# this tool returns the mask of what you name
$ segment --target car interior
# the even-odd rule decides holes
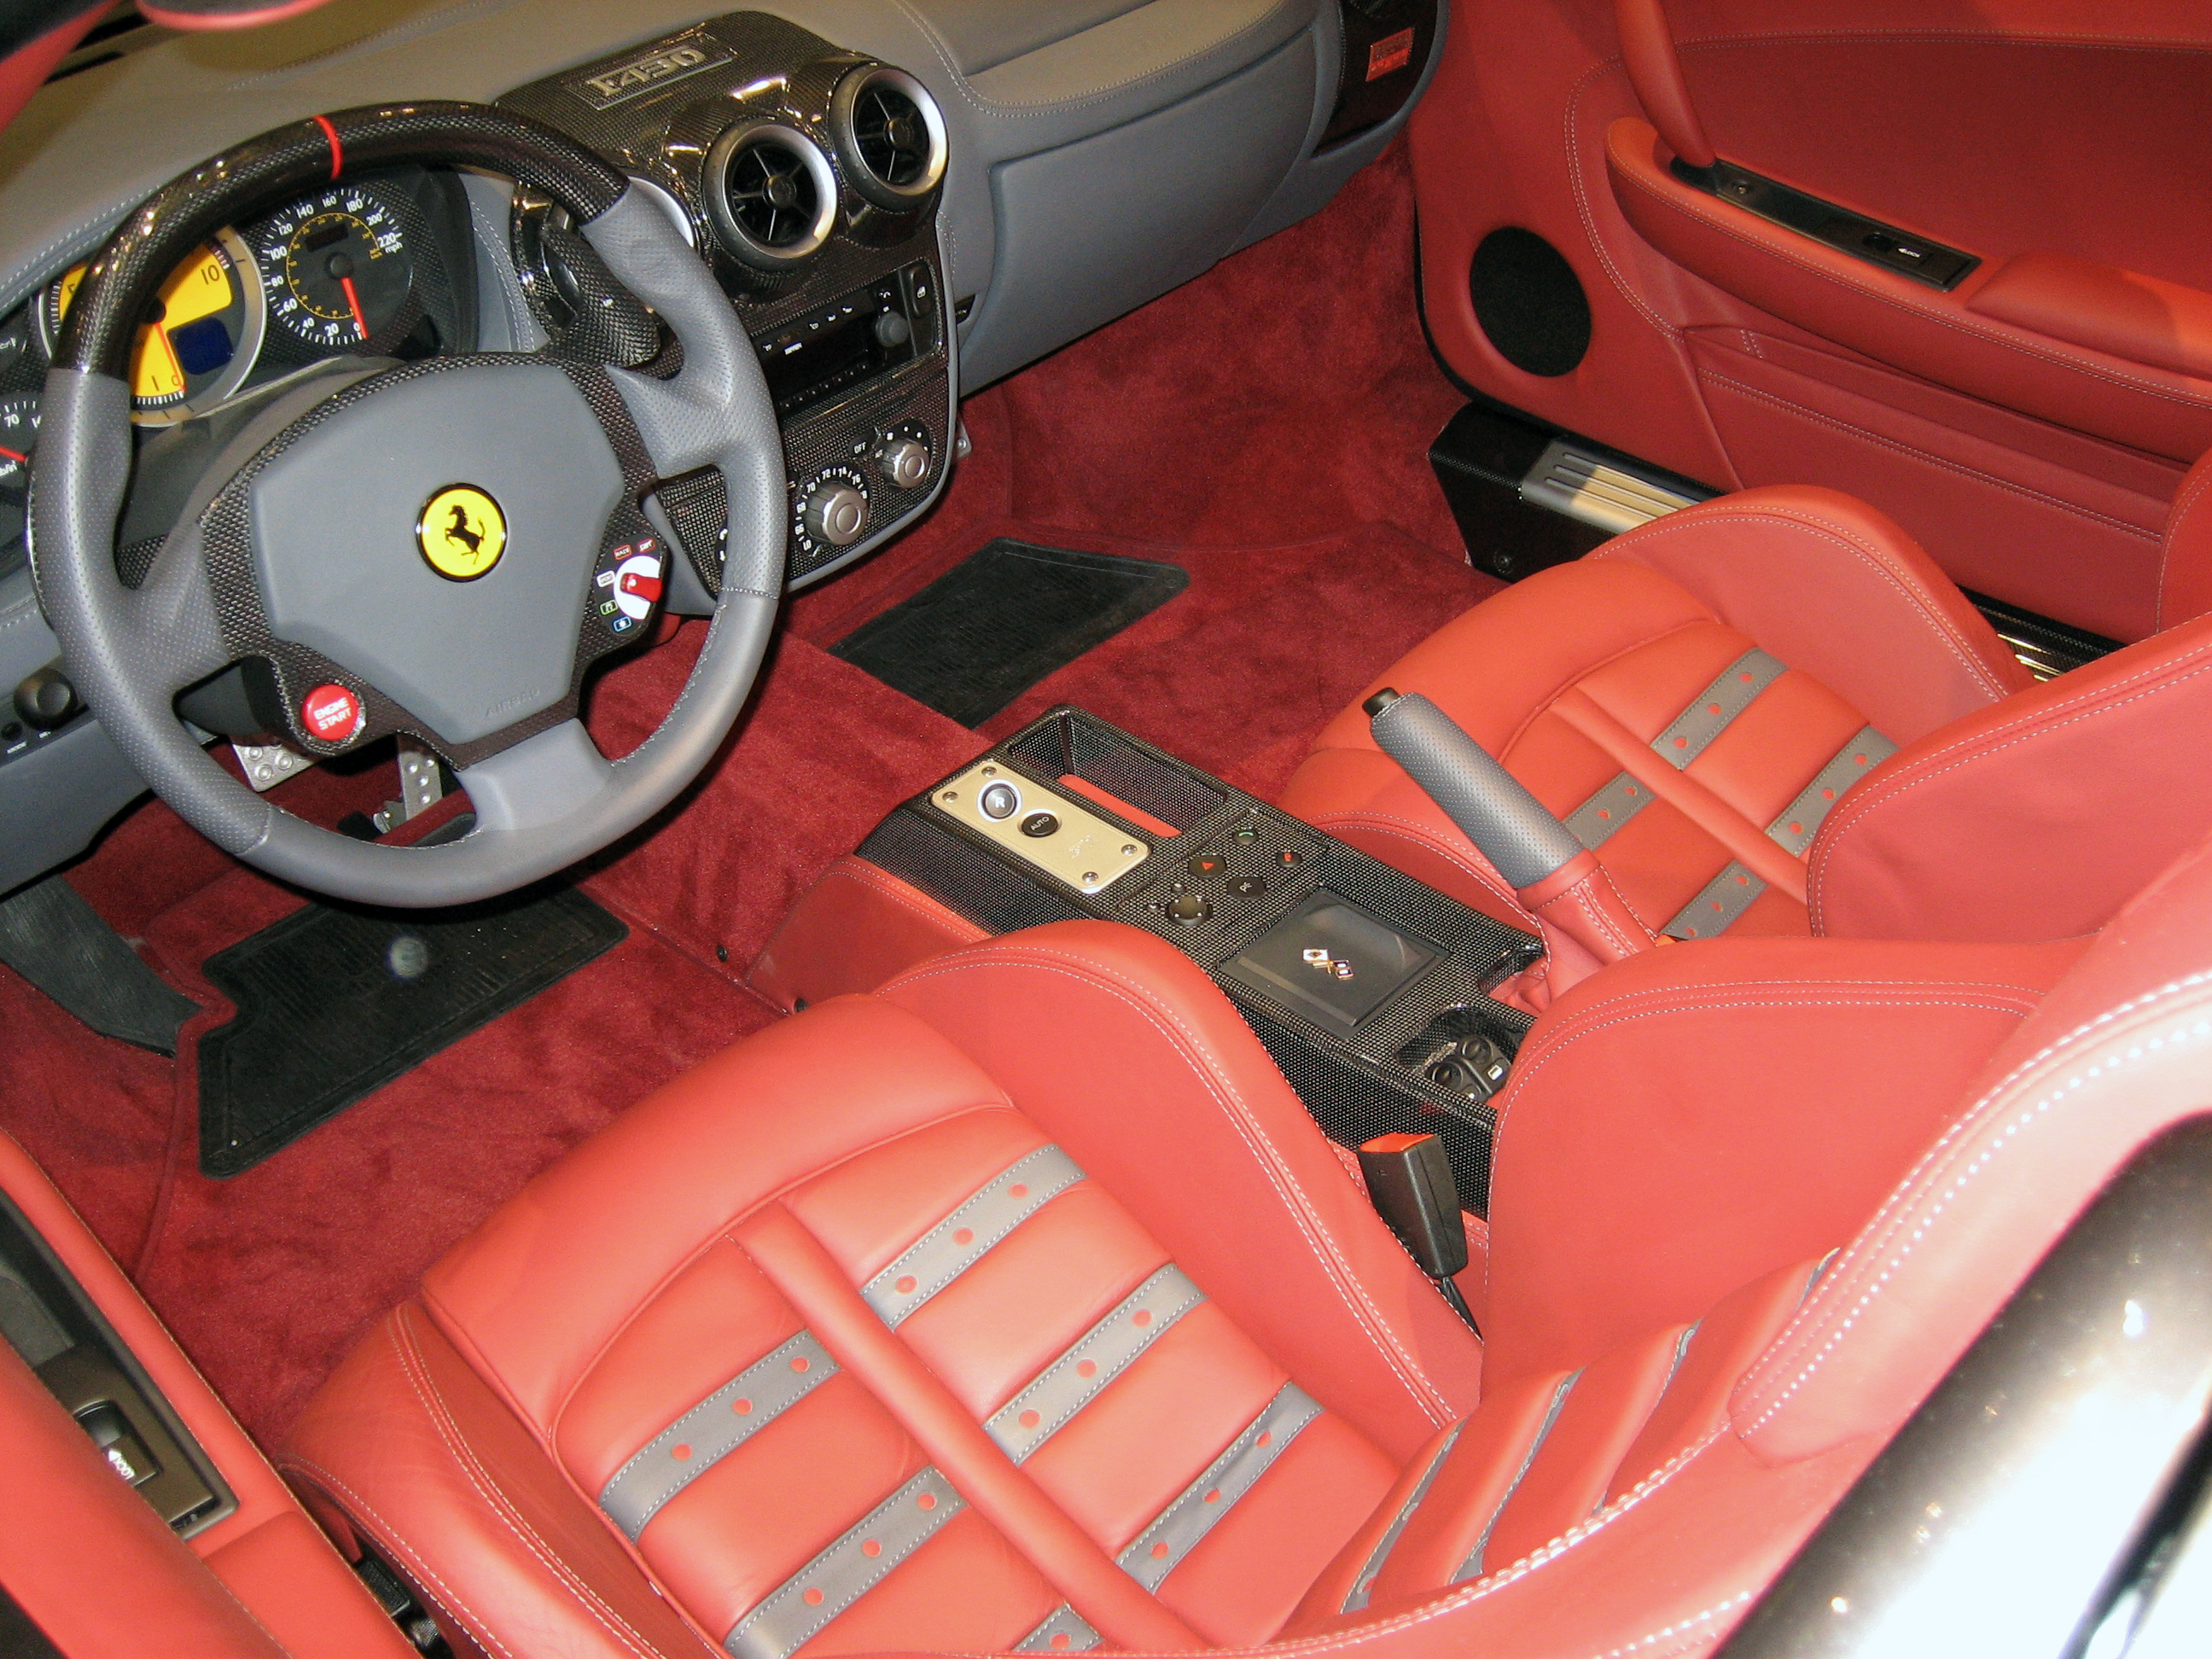
[[[1212,1650],[1380,1659],[2200,1653],[2212,1627],[2212,8],[2175,0],[32,0],[0,16],[0,1646],[34,1659],[670,1659]]]

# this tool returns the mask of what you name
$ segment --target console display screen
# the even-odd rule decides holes
[[[1322,887],[1218,970],[1221,974],[1296,1010],[1322,1025],[1347,1033],[1438,957],[1438,951],[1411,938],[1349,899]]]
[[[763,353],[762,364],[770,396],[779,413],[787,415],[835,390],[867,378],[884,366],[886,354],[874,330],[878,310],[869,304],[823,325],[820,328]]]

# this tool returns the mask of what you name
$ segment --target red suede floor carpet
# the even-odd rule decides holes
[[[198,1175],[191,1045],[175,1064],[94,1036],[2,969],[0,1015],[12,1040],[0,1120],[47,1167],[254,1433],[275,1437],[368,1322],[406,1293],[426,1266],[536,1170],[660,1082],[773,1017],[740,976],[795,897],[895,805],[1057,701],[1075,702],[1262,795],[1281,787],[1312,733],[1382,665],[1497,586],[1470,570],[1425,460],[1427,442],[1461,401],[1429,361],[1413,307],[1411,195],[1396,152],[1356,178],[1324,215],[1224,261],[1206,276],[969,401],[964,415],[975,446],[933,518],[872,561],[799,598],[741,730],[700,783],[661,819],[594,861],[585,887],[632,927],[628,943],[227,1183]],[[1088,550],[1172,559],[1192,573],[1186,593],[1040,684],[976,733],[911,702],[823,648],[1001,533]],[[70,879],[167,978],[210,1006],[191,1032],[228,1018],[198,964],[303,901],[219,854],[156,803],[122,820]],[[696,625],[609,675],[592,696],[592,727],[611,754],[640,741],[677,694],[702,631]],[[395,793],[386,775],[318,769],[282,787],[285,805],[325,823]]]

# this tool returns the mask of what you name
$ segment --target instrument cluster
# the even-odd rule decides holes
[[[134,419],[143,435],[207,413],[310,366],[344,355],[409,360],[474,349],[477,342],[475,264],[467,205],[458,180],[449,173],[410,167],[344,180],[248,223],[221,229],[176,268],[142,327],[130,368]],[[59,328],[85,272],[82,264],[59,275],[0,324],[0,574],[21,563],[29,459],[38,435],[40,392]]]

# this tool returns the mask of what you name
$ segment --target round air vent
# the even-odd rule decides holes
[[[725,246],[738,259],[761,270],[779,271],[811,257],[829,240],[837,216],[837,186],[827,159],[817,146],[797,130],[770,121],[743,123],[722,133],[708,153],[704,185],[710,216]]]
[[[922,204],[943,179],[949,149],[941,112],[927,89],[912,76],[888,66],[872,65],[854,70],[840,82],[832,100],[830,130],[846,176],[857,193],[873,205],[894,211],[911,210]]]

